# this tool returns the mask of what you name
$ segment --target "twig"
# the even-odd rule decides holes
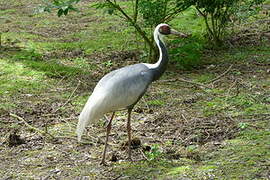
[[[28,128],[33,130],[39,133],[40,134],[44,135],[48,135],[53,138],[56,138],[54,136],[47,132],[41,130],[33,126],[32,126],[28,123],[21,117],[20,117],[15,114],[11,113],[9,115],[15,118],[16,118],[24,123]]]
[[[73,91],[72,92],[68,99],[64,104],[54,111],[52,112],[55,113],[58,111],[68,103],[71,99],[75,92],[78,88],[81,82],[80,79],[77,85]]]
[[[59,85],[66,77],[67,76],[63,76],[60,81],[58,81],[56,85]]]
[[[188,121],[184,115],[185,114],[181,114],[181,116],[187,123]]]
[[[144,158],[148,161],[150,160],[145,156],[144,152],[140,149],[139,150],[140,152]]]
[[[180,78],[171,79],[165,80],[161,80],[157,82],[172,82],[179,81],[187,83],[192,84],[202,89],[205,88],[211,88],[206,84],[209,84],[215,81],[216,81],[226,75],[231,69],[233,65],[230,65],[228,69],[220,75],[217,77],[211,80],[204,83],[199,83],[192,81],[187,80]]]
[[[221,78],[227,74],[231,69],[233,65],[230,65],[228,69],[220,75],[217,77],[205,83],[206,84],[212,83],[213,82]]]
[[[210,88],[209,87],[201,83],[197,83],[197,82],[190,81],[180,78],[175,78],[175,79],[161,80],[158,82],[172,82],[179,81],[187,83],[192,84],[200,88],[202,87],[206,88]]]

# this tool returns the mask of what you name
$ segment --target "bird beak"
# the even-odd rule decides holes
[[[182,38],[184,38],[188,37],[188,35],[177,31],[173,29],[171,29],[171,34],[173,34],[178,36]]]

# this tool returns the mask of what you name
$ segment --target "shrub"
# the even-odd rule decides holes
[[[220,45],[222,42],[222,38],[226,32],[225,29],[231,21],[231,19],[233,16],[237,18],[247,19],[249,17],[254,14],[254,10],[266,0],[180,0],[178,2],[178,6],[183,7],[195,6],[195,7],[199,13],[204,19],[206,26],[208,34],[208,38],[213,41],[216,45]],[[243,15],[245,16],[240,16]]]
[[[179,40],[180,39],[174,40],[171,43],[172,48],[169,51],[171,60],[175,62],[178,68],[190,69],[198,67],[201,63],[201,59],[203,47],[203,41],[198,38],[193,36],[187,39],[183,39]]]

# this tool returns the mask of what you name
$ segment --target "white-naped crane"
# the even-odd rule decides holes
[[[154,81],[158,80],[162,75],[166,69],[169,59],[167,50],[162,38],[164,35],[175,34],[181,37],[185,37],[188,36],[183,33],[178,32],[170,28],[170,26],[166,24],[159,24],[154,31],[154,39],[159,50],[160,56],[157,62],[154,64],[143,63],[131,65],[115,70],[105,75],[97,84],[92,94],[89,98],[82,111],[79,117],[79,121],[77,125],[76,134],[77,132],[78,141],[81,141],[81,137],[85,128],[89,123],[93,123],[100,119],[105,113],[112,112],[112,115],[107,125],[107,129],[105,145],[101,162],[101,164],[105,164],[105,159],[108,139],[111,128],[111,124],[116,110],[127,109],[128,115],[127,121],[128,143],[128,159],[132,160],[131,159],[131,128],[130,124],[131,114],[132,110],[135,105],[145,93],[149,85]]]

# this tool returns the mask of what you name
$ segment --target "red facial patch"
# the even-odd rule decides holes
[[[169,26],[165,25],[164,25],[159,28],[159,32],[164,35],[167,35],[171,33],[170,28]]]

